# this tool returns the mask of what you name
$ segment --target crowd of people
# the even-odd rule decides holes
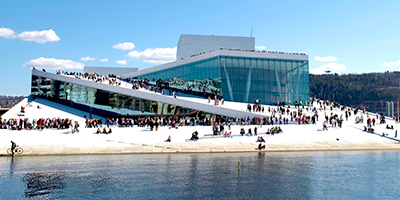
[[[29,120],[28,118],[22,119],[24,118],[16,118],[5,120],[7,119],[1,119],[0,117],[0,129],[19,130],[33,130],[54,129],[68,129],[74,126],[71,119],[65,118],[44,118]]]
[[[102,130],[99,128],[97,129],[96,134],[111,134],[112,133],[112,129],[110,128],[109,128],[108,132],[104,126],[103,130]]]
[[[108,76],[107,77],[96,73],[80,72],[75,72],[59,71],[60,70],[56,71],[56,74],[61,75],[70,76],[74,76],[75,78],[82,79],[99,83],[103,83],[108,81],[108,83],[109,85],[120,86],[122,81],[120,77],[114,74],[108,74]]]

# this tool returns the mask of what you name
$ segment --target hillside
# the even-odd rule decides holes
[[[343,75],[334,74],[324,75],[314,75],[310,74],[310,95],[322,99],[327,99],[340,102],[341,104],[345,104],[351,106],[360,106],[363,101],[396,101],[400,96],[400,72],[386,72],[384,73],[349,74]]]
[[[12,107],[26,97],[24,96],[12,96],[0,95],[0,107],[3,108],[10,108]]]

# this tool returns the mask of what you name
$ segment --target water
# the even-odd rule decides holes
[[[328,151],[326,152],[292,152],[270,153],[231,153],[195,154],[150,154],[104,155],[52,156],[17,156],[13,159],[9,157],[0,157],[0,199],[21,199],[25,198],[40,199],[399,199],[400,193],[400,171],[399,166],[400,151]],[[241,172],[238,172],[237,161],[241,161]]]

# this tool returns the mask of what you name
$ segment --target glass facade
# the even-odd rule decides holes
[[[217,57],[212,58],[193,63],[188,64],[175,67],[170,69],[162,70],[150,74],[146,74],[136,78],[142,79],[146,79],[154,83],[159,79],[160,79],[167,83],[170,88],[176,89],[181,91],[185,90],[216,95],[221,97],[223,95],[222,91],[221,78],[221,71],[219,65],[219,58]]]
[[[149,115],[165,115],[184,116],[200,118],[204,117],[208,117],[212,116],[203,112],[164,103],[142,99],[98,89],[84,86],[37,76],[32,75],[31,95],[52,101],[98,115],[107,117],[116,116],[124,116],[128,115],[132,116]]]
[[[250,103],[259,98],[263,104],[277,104],[278,101],[292,104],[296,101],[304,104],[308,101],[310,96],[309,81],[309,68],[307,60],[293,60],[241,57],[219,56],[216,57],[151,73],[139,76],[138,79],[146,79],[151,81],[155,81],[159,79],[169,83],[170,87],[174,88],[189,90],[202,91],[216,95],[230,101]]]
[[[220,62],[222,78],[222,90],[224,95],[224,99],[231,101],[249,103],[258,98],[264,104],[276,104],[278,101],[292,104],[296,101],[304,103],[308,101],[310,96],[309,85],[309,72],[308,61],[296,60],[281,60],[275,59],[253,58],[234,57],[220,56]]]

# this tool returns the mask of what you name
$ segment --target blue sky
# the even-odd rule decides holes
[[[305,53],[309,55],[310,73],[319,73],[327,69],[340,73],[355,73],[393,71],[400,70],[400,26],[398,25],[400,17],[400,1],[231,1],[76,1],[0,1],[0,66],[1,70],[0,95],[26,95],[30,94],[31,66],[44,67],[53,69],[70,67],[79,68],[83,66],[134,67],[141,69],[153,66],[169,61],[174,58],[174,53],[180,34],[190,34],[236,36],[250,36],[251,25],[257,46],[264,46],[266,50]],[[67,69],[70,71],[81,71],[81,69]]]

